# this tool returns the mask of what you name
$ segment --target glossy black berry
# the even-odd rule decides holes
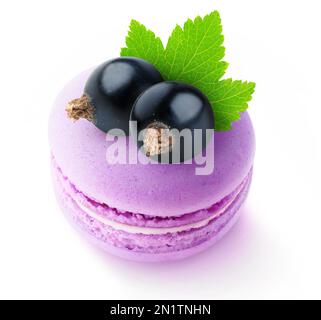
[[[129,130],[129,118],[132,107],[137,97],[149,87],[163,80],[160,74],[155,67],[146,61],[137,58],[127,57],[121,57],[106,62],[97,67],[92,73],[86,83],[83,96],[70,102],[66,109],[70,117],[76,119],[85,118],[93,122],[102,131],[107,132],[112,129],[122,129],[128,136]]]
[[[160,162],[183,162],[193,157],[203,149],[206,145],[206,137],[212,134],[212,130],[205,130],[214,128],[214,115],[210,103],[204,94],[196,88],[190,85],[178,82],[161,82],[151,87],[141,94],[135,103],[130,116],[132,133],[137,125],[138,138],[137,141],[139,147],[146,155]],[[181,133],[185,130],[186,135],[178,136],[177,132]],[[167,157],[160,157],[167,153]],[[201,135],[201,144],[199,138]],[[197,135],[194,134],[198,131]]]

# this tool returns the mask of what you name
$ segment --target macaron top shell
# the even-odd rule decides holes
[[[189,213],[209,207],[233,191],[243,180],[251,170],[255,148],[255,142],[254,133],[250,118],[246,112],[242,114],[241,120],[234,122],[232,130],[225,132],[217,132],[214,136],[214,150],[212,142],[209,144],[207,152],[214,152],[215,168],[210,175],[195,175],[196,164],[109,164],[106,160],[107,147],[113,142],[106,141],[106,134],[95,127],[91,122],[82,119],[75,122],[69,119],[65,111],[65,107],[70,100],[81,96],[86,81],[90,75],[91,69],[74,78],[61,92],[55,102],[49,121],[49,139],[53,156],[64,174],[83,194],[100,203],[104,203],[111,207],[124,211],[161,217],[176,216]],[[127,145],[135,143],[127,137],[121,137]],[[135,150],[135,146],[131,145],[130,149]]]

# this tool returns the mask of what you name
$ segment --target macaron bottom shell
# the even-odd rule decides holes
[[[118,230],[104,224],[89,215],[81,209],[71,194],[66,189],[61,182],[61,172],[58,171],[54,161],[52,161],[52,173],[55,192],[59,204],[66,217],[73,226],[92,243],[106,252],[129,260],[149,262],[158,262],[163,261],[178,260],[189,257],[202,251],[214,244],[226,234],[236,222],[239,216],[239,209],[245,200],[250,186],[252,174],[252,169],[244,179],[241,190],[236,197],[223,213],[216,217],[203,227],[188,230],[180,232],[150,235],[142,234],[133,234]]]

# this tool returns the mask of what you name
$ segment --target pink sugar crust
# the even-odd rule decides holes
[[[209,207],[218,202],[238,187],[247,175],[252,166],[255,147],[254,133],[250,118],[246,112],[242,114],[241,119],[233,124],[233,129],[226,132],[215,133],[215,151],[210,143],[208,152],[215,152],[215,170],[212,174],[204,176],[195,175],[196,164],[162,165],[149,164],[123,165],[111,165],[106,162],[105,156],[108,145],[105,134],[99,130],[91,123],[85,120],[74,122],[67,118],[64,108],[68,101],[81,95],[86,80],[90,72],[90,70],[79,75],[68,84],[56,99],[49,122],[49,139],[52,152],[58,165],[62,170],[64,174],[83,194],[99,203],[105,203],[119,211],[137,213],[144,215],[164,217],[174,217],[202,210]],[[133,143],[130,139],[125,139],[128,146]]]
[[[133,234],[117,230],[105,225],[89,216],[80,208],[72,197],[64,187],[66,185],[61,179],[61,174],[53,162],[52,169],[54,186],[58,202],[62,210],[68,219],[75,228],[95,245],[107,252],[126,259],[149,262],[154,262],[183,259],[200,252],[217,242],[234,224],[238,218],[238,210],[246,198],[251,180],[252,170],[245,179],[240,192],[229,207],[218,217],[209,222],[206,226],[199,228],[181,232],[169,233],[162,235],[155,235]]]

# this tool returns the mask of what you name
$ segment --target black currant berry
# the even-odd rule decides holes
[[[97,67],[92,73],[86,83],[83,96],[81,98],[73,100],[69,103],[66,109],[69,116],[74,119],[85,118],[93,123],[102,131],[107,132],[112,129],[122,129],[128,136],[129,132],[129,118],[132,107],[137,97],[149,87],[164,80],[154,66],[147,62],[141,59],[129,57],[121,57],[106,62]]]
[[[187,84],[176,82],[161,82],[147,89],[136,101],[133,107],[130,118],[132,135],[137,125],[138,139],[138,145],[143,152],[148,156],[160,162],[166,162],[170,163],[183,162],[194,157],[198,153],[206,146],[206,139],[213,131],[205,129],[214,129],[214,115],[210,103],[203,93],[196,88]]]

